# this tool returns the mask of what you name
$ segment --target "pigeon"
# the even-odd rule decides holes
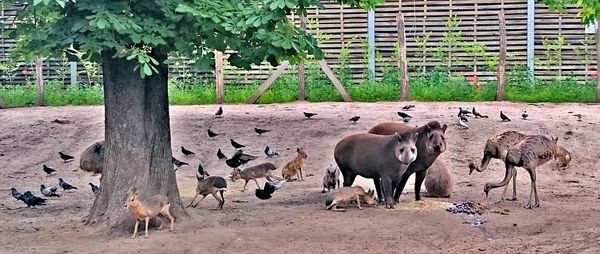
[[[70,155],[60,152],[59,153],[60,158],[65,162],[63,163],[66,163],[74,160],[74,157]]]
[[[212,138],[217,136],[220,135],[214,132],[209,129],[207,131],[209,137]]]
[[[512,121],[502,112],[504,111],[500,111],[500,116],[502,120],[502,122]]]
[[[43,167],[43,171],[48,175],[46,176],[50,176],[53,172],[56,172],[56,170],[44,164]]]
[[[464,115],[460,115],[459,117],[461,121],[466,122],[468,122],[468,120],[466,116]]]
[[[91,189],[94,194],[94,195],[98,195],[99,194],[101,190],[99,186],[94,185],[93,183],[89,183],[89,184],[91,187]]]
[[[402,110],[408,111],[412,109],[413,108],[415,108],[415,105],[411,105],[413,104],[410,105],[406,105],[402,107]]]
[[[412,118],[413,117],[403,112],[397,112],[398,115],[402,118],[403,122],[408,123]]]
[[[482,115],[474,109],[476,108],[474,107],[473,106],[472,113],[475,117],[475,118],[479,117],[480,118],[488,118],[488,116],[486,115]]]
[[[469,127],[467,123],[468,121],[465,116],[461,115],[459,118],[459,125],[464,128],[466,129],[470,128]]]
[[[242,150],[237,150],[234,155],[230,158],[226,160],[226,164],[230,167],[232,168],[236,168],[242,165],[242,163],[240,160],[240,158],[243,152]]]
[[[230,139],[230,142],[233,147],[237,149],[239,149],[246,146],[243,145],[238,143],[232,139]]]
[[[176,170],[180,167],[185,165],[189,165],[189,163],[181,161],[173,157],[172,158],[172,162],[175,167],[175,171]]]
[[[29,191],[28,191],[24,193],[21,200],[28,206],[26,207],[31,207],[35,208],[35,206],[46,205],[45,203],[46,199],[35,196]]]
[[[267,156],[267,158],[272,158],[274,156],[279,156],[279,155],[275,150],[268,146],[267,145],[264,151]]]
[[[225,156],[221,150],[222,149],[218,149],[217,154],[217,156],[219,160],[226,159],[228,158]]]
[[[23,194],[17,191],[16,188],[11,188],[11,195],[17,200],[22,200],[22,198]]]
[[[355,116],[351,118],[350,117],[349,121],[353,121],[351,122],[356,123],[360,118],[360,116]]]
[[[403,112],[397,112],[398,115],[403,118],[411,118],[413,117]]]
[[[574,116],[575,116],[579,119],[576,121],[582,121],[582,114],[578,113],[579,114],[574,114]]]
[[[472,113],[466,109],[464,109],[461,107],[459,107],[459,111],[458,115],[467,115]]]
[[[182,146],[181,147],[181,151],[185,156],[189,156],[190,155],[195,154],[195,153],[191,151],[186,149]]]
[[[523,115],[521,115],[523,120],[527,120],[528,114],[525,110],[524,110],[522,114]]]
[[[244,154],[242,150],[237,150],[235,154],[229,159],[226,160],[226,164],[230,167],[232,168],[236,168],[247,163],[252,160],[253,160],[259,157],[255,156],[249,155],[248,154]]]
[[[216,111],[214,115],[217,117],[221,117],[223,113],[223,110],[221,106],[220,106],[217,111]]]
[[[62,178],[59,178],[59,185],[62,189],[66,191],[66,190],[77,189],[77,188],[64,181]]]
[[[304,116],[309,119],[314,116],[318,114],[317,113],[303,112]]]
[[[50,187],[45,187],[47,186],[43,185],[44,184],[40,185],[40,191],[44,196],[49,197],[59,197],[61,196],[55,193],[57,191],[57,187],[52,186]]]
[[[256,189],[255,192],[255,196],[258,198],[263,200],[270,199],[275,191],[281,189],[286,180],[280,180],[282,181],[275,182],[271,182],[267,181],[264,186],[263,189]]]
[[[254,130],[259,136],[264,133],[269,132],[270,132],[270,130],[260,129],[255,127]]]

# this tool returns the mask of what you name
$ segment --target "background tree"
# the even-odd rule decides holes
[[[600,28],[598,22],[597,22],[600,18],[600,0],[541,0],[541,2],[547,4],[551,10],[557,10],[561,12],[565,12],[568,5],[579,7],[578,16],[582,19],[582,23],[586,24],[590,24],[596,21],[596,70],[600,69]],[[600,104],[600,74],[596,78],[596,99]]]
[[[20,55],[34,54],[49,57],[76,57],[102,63],[105,104],[105,130],[106,150],[103,174],[101,180],[102,191],[94,203],[85,222],[106,225],[111,233],[131,229],[133,222],[124,207],[126,191],[131,185],[139,189],[145,197],[160,193],[165,194],[171,199],[173,214],[180,219],[186,216],[180,197],[171,160],[172,154],[169,119],[167,85],[169,54],[177,54],[194,60],[198,66],[207,68],[213,65],[213,51],[235,50],[227,60],[234,66],[248,68],[253,64],[260,64],[265,60],[274,66],[285,59],[293,63],[311,55],[321,59],[322,53],[313,37],[293,25],[286,16],[292,13],[303,14],[308,8],[320,5],[318,0],[226,0],[222,1],[206,0],[76,0],[31,0],[27,1],[5,1],[23,7],[18,13],[16,26],[8,35],[19,43],[13,54]],[[351,5],[370,8],[382,0],[337,0]]]

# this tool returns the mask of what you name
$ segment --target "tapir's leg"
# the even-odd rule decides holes
[[[381,203],[385,202],[385,194],[382,193],[381,185],[381,181],[380,178],[373,178],[373,180],[375,188],[377,195],[378,200],[379,198],[379,203]]]
[[[391,176],[382,176],[381,180],[381,184],[383,189],[383,192],[385,196],[386,204],[386,208],[392,209],[393,207],[394,209],[394,203],[392,197],[392,192],[393,194],[392,187],[392,179],[389,177]]]
[[[417,201],[421,200],[420,193],[421,187],[424,180],[427,174],[427,170],[421,170],[423,171],[416,172],[415,185],[415,200]]]
[[[399,203],[399,199],[406,184],[408,179],[413,172],[408,170],[402,175],[402,176],[395,190],[393,197],[394,197],[394,201],[395,203]]]
[[[343,187],[348,187],[352,186],[353,183],[357,175],[353,173],[349,172],[343,175],[344,177]]]

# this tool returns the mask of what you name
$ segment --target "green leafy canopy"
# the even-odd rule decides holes
[[[582,19],[582,23],[587,24],[591,23],[595,21],[600,18],[600,0],[541,0],[541,2],[549,6],[551,10],[557,10],[561,12],[565,12],[568,5],[579,7],[578,16]]]
[[[137,59],[139,72],[144,77],[156,72],[157,61],[151,57],[153,51],[167,53],[192,59],[199,67],[209,67],[214,64],[214,51],[234,50],[227,60],[234,66],[248,69],[253,64],[259,64],[266,60],[273,66],[284,60],[294,63],[311,55],[321,59],[322,55],[317,42],[311,35],[295,26],[287,17],[292,13],[305,14],[307,8],[320,6],[319,0],[143,0],[120,1],[116,0],[31,0],[27,1],[5,1],[5,8],[7,3],[20,6],[15,29],[9,32],[9,36],[19,42],[14,54],[22,56],[29,56],[33,53],[38,56],[53,57],[79,57],[99,62],[101,50],[116,50],[118,57]],[[365,8],[372,8],[383,0],[337,0],[338,2]]]

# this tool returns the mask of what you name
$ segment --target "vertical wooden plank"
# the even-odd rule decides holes
[[[558,75],[559,85],[562,81],[562,49],[560,49],[560,53],[558,61]],[[561,37],[562,35],[562,25],[563,27],[562,20],[562,14],[559,13],[558,24],[558,37]],[[558,38],[557,39],[558,41]]]
[[[500,43],[499,62],[497,74],[497,86],[496,101],[503,101],[505,92],[505,75],[506,53],[507,49],[506,32],[504,9],[502,9],[499,15],[499,27]]]
[[[401,95],[400,99],[404,101],[408,100],[410,96],[409,91],[408,75],[407,66],[406,41],[404,17],[400,11],[397,15],[397,25],[398,33],[399,53],[398,64],[401,83]]]
[[[223,57],[223,53],[219,51],[215,51],[215,68],[216,90],[216,100],[217,104],[221,104],[224,103],[224,74],[223,67],[224,69]]]
[[[322,70],[330,80],[341,95],[344,101],[347,102],[351,102],[352,100],[351,98],[341,83],[337,78],[327,63],[325,59],[324,59],[320,61],[320,66]]]
[[[275,82],[277,78],[283,74],[288,66],[289,66],[289,62],[285,61],[279,65],[274,73],[264,82],[261,85],[258,89],[246,102],[247,104],[251,104],[255,103],[262,94]]]
[[[596,33],[595,31],[596,38],[596,69],[597,73],[596,78],[596,90],[597,96],[596,101],[600,103],[600,75],[597,74],[600,70],[599,65],[600,67],[600,21],[596,20]]]
[[[427,27],[426,25],[428,5],[427,4],[427,0],[424,0],[423,15],[422,24],[423,32],[423,36],[425,36],[427,32]],[[425,74],[427,69],[426,67],[427,59],[427,55],[426,57],[425,54],[422,57],[422,68],[423,74]]]
[[[40,57],[36,62],[35,67],[36,91],[37,89],[36,104],[38,106],[43,106],[44,104],[44,97],[43,66],[43,61]]]
[[[305,65],[304,61],[301,61],[298,65],[298,72],[297,76],[298,82],[298,100],[303,101],[305,101]],[[303,31],[307,30],[306,29],[306,19],[304,15],[300,15],[300,26]]]

